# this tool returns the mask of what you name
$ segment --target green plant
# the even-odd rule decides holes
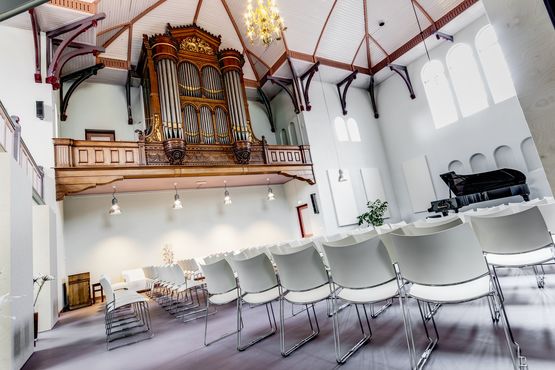
[[[386,211],[388,206],[388,202],[377,199],[376,201],[367,203],[368,211],[358,216],[357,217],[359,226],[366,223],[375,227],[378,226],[382,226],[384,222],[384,218],[383,216]]]

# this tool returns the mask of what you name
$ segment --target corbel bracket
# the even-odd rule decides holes
[[[268,118],[272,132],[275,132],[275,127],[273,114],[269,98],[267,96],[263,90],[262,88],[258,87],[257,90],[258,95],[262,102],[265,108],[266,114]]]
[[[437,40],[443,39],[452,42],[454,42],[454,38],[453,35],[448,34],[438,31],[436,31],[435,34]]]
[[[286,92],[289,96],[291,100],[294,107],[295,113],[298,114],[300,113],[300,108],[299,103],[297,99],[296,94],[292,93],[288,87],[286,86],[293,84],[293,80],[285,78],[269,76],[266,79],[277,85]]]
[[[106,17],[105,13],[100,13],[48,32],[46,36],[52,39],[63,34],[67,34],[56,50],[49,65],[47,75],[46,82],[51,84],[54,90],[59,89],[61,85],[60,78],[63,67],[69,60],[79,55],[92,54],[96,57],[99,53],[104,52],[104,48],[94,45],[85,45],[72,51],[65,52],[67,47],[70,47],[74,39],[91,28],[97,26],[98,22]]]
[[[29,10],[32,26],[34,47],[35,57],[35,71],[34,78],[36,83],[42,83],[41,66],[41,39],[40,34],[41,30],[37,19],[36,12],[34,8]]]
[[[303,97],[306,105],[306,110],[309,111],[311,110],[311,106],[309,96],[309,92],[310,84],[314,75],[318,70],[319,64],[320,66],[320,61],[318,61],[310,67],[305,73],[300,76],[302,93],[303,93]]]
[[[415,95],[408,71],[407,67],[402,65],[394,64],[390,64],[389,67],[391,71],[393,71],[399,75],[403,80],[408,88],[411,99],[415,99]]]
[[[374,113],[374,116],[377,120],[379,117],[379,115],[375,98],[375,80],[373,75],[371,76],[370,77],[370,84],[368,90],[370,95],[372,108]]]
[[[59,90],[60,92],[61,110],[60,117],[61,121],[65,121],[67,118],[66,110],[67,111],[69,101],[72,95],[79,85],[86,80],[92,76],[97,74],[98,70],[104,68],[104,64],[100,63],[93,66],[89,67],[83,69],[62,77]],[[73,82],[64,96],[63,89],[63,83],[74,80]]]
[[[348,90],[353,81],[357,78],[358,70],[354,70],[352,73],[343,80],[336,85],[340,100],[343,115],[347,115],[347,105],[346,98]],[[341,92],[341,87],[343,87],[343,89]]]

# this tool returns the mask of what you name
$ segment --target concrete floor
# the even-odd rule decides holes
[[[111,369],[210,369],[282,369],[286,370],[301,369],[408,369],[409,365],[402,319],[397,302],[381,316],[372,320],[373,338],[344,365],[338,366],[335,361],[331,319],[327,318],[325,304],[318,304],[317,309],[321,330],[320,336],[287,358],[281,358],[279,347],[279,333],[242,352],[236,351],[234,335],[208,347],[203,347],[204,320],[185,323],[175,320],[154,301],[150,303],[154,338],[110,351],[106,351],[102,304],[64,314],[54,329],[40,334],[36,350],[23,369],[55,369],[60,370]],[[427,369],[477,369],[498,370],[512,368],[502,328],[492,325],[486,300],[482,300],[461,305],[443,306],[436,317],[441,341],[429,360]],[[506,306],[516,339],[520,344],[532,370],[555,370],[555,268],[549,266],[545,289],[538,289],[531,271],[507,270],[501,280],[506,300]],[[235,323],[234,304],[219,309],[216,315],[210,316],[210,333],[212,337],[232,330]],[[259,333],[267,328],[266,313],[262,307],[251,309],[247,307],[244,316],[246,335]],[[354,342],[358,333],[355,309],[347,308],[340,315],[345,346]],[[307,333],[308,327],[306,315],[302,314],[285,320],[289,343]],[[422,337],[422,326],[418,320],[416,303],[410,304],[416,337]],[[277,316],[279,306],[275,302],[274,307]],[[425,343],[420,341],[422,350]],[[286,312],[291,313],[289,305]]]

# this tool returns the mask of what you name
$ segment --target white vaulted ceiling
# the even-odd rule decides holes
[[[325,73],[330,78],[344,77],[356,68],[364,75],[374,74],[378,82],[388,77],[390,72],[384,67],[389,63],[408,64],[426,51],[419,45],[419,28],[415,13],[422,29],[428,28],[443,17],[450,22],[439,23],[443,32],[454,33],[483,14],[483,8],[478,0],[276,0],[287,27],[282,40],[275,42],[268,47],[258,44],[251,45],[246,37],[243,16],[247,4],[246,0],[96,0],[96,13],[105,12],[106,17],[93,32],[97,44],[106,48],[103,58],[125,61],[124,65],[136,65],[140,56],[143,34],[150,35],[164,32],[168,23],[174,26],[195,23],[213,34],[221,35],[222,48],[232,48],[242,51],[246,60],[244,71],[246,79],[254,85],[268,75],[279,75],[290,78],[291,71],[286,62],[286,56],[290,56],[297,74],[302,74],[315,60],[320,60],[325,68],[335,69],[334,73]],[[87,15],[76,12],[74,16],[68,18],[67,9],[49,4],[36,8],[42,30],[49,30],[74,21]],[[127,71],[110,68],[106,68],[92,79],[98,81],[124,84]],[[8,21],[14,26],[30,28],[30,23],[21,15]],[[81,58],[82,62],[77,61],[69,64],[66,73],[79,68],[79,64],[90,63],[90,58]],[[429,48],[441,43],[434,37],[429,37],[426,41]],[[359,78],[353,85],[361,85],[367,82],[367,78]],[[269,83],[264,88],[270,89]]]

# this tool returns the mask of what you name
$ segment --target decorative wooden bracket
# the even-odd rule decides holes
[[[370,77],[370,84],[368,90],[370,94],[372,108],[374,113],[374,116],[376,119],[379,118],[379,115],[375,98],[375,80],[373,75],[371,76]]]
[[[408,71],[406,66],[394,64],[390,64],[389,66],[390,70],[396,72],[404,81],[409,91],[411,99],[415,99],[415,95]]]
[[[303,97],[306,105],[306,110],[309,111],[311,110],[311,106],[309,96],[309,92],[310,84],[314,75],[318,70],[319,64],[320,66],[320,61],[318,61],[310,67],[305,73],[300,76],[302,93],[303,93]]]
[[[35,56],[35,71],[34,78],[36,83],[42,83],[41,68],[41,39],[40,34],[41,30],[37,18],[36,13],[33,7],[29,12],[31,20],[33,35],[34,46]]]
[[[60,88],[59,89],[60,93],[61,109],[60,117],[61,121],[65,121],[68,118],[66,113],[69,101],[73,93],[80,84],[92,76],[97,74],[98,70],[104,68],[104,64],[101,63],[75,72],[61,78]],[[75,80],[74,81],[69,88],[66,94],[64,96],[63,89],[63,83],[71,80]]]
[[[452,42],[454,42],[454,38],[453,35],[448,34],[438,31],[436,31],[435,34],[437,40],[443,39]]]
[[[300,113],[300,109],[298,100],[297,99],[296,94],[292,93],[288,87],[286,86],[293,84],[293,79],[290,79],[278,77],[269,76],[268,75],[267,80],[271,81],[274,84],[276,84],[288,94],[291,100],[294,107],[295,113],[298,114]]]
[[[258,87],[257,90],[258,95],[260,98],[265,108],[266,114],[268,118],[271,127],[271,131],[275,133],[275,127],[273,114],[269,98],[267,96],[264,92],[262,88]]]
[[[105,13],[100,13],[48,32],[46,36],[52,39],[63,34],[67,34],[56,50],[49,64],[46,82],[51,84],[54,90],[59,89],[61,85],[60,78],[63,67],[69,60],[77,56],[91,53],[95,56],[104,51],[104,48],[94,45],[86,45],[73,51],[64,52],[68,46],[73,43],[74,39],[91,28],[97,26],[98,22],[106,17]]]
[[[347,108],[346,96],[349,88],[353,81],[355,80],[358,73],[358,70],[354,70],[352,73],[339,83],[336,85],[337,87],[338,92],[341,104],[342,110],[343,115],[347,115],[347,113],[346,106]],[[342,92],[341,87],[345,85]]]
[[[125,84],[126,94],[126,98],[128,117],[128,123],[129,125],[133,125],[133,121],[131,103],[131,84],[132,70],[129,70],[127,75],[126,86]]]

